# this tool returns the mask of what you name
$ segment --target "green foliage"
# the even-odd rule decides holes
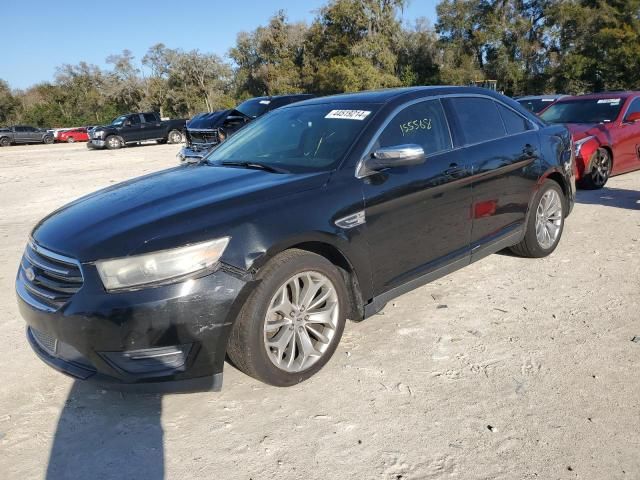
[[[399,86],[442,84],[467,85],[474,81],[497,80],[499,89],[510,95],[533,93],[580,93],[609,89],[640,89],[640,0],[441,0],[437,6],[438,20],[434,29],[426,19],[418,19],[411,25],[402,25],[400,15],[408,0],[329,0],[317,13],[311,24],[289,22],[284,11],[277,11],[267,24],[252,31],[239,33],[235,45],[228,53],[231,64],[214,54],[168,48],[161,43],[151,46],[139,63],[128,50],[106,58],[110,68],[105,70],[84,62],[58,67],[54,82],[38,84],[24,91],[14,91],[0,79],[0,124],[27,123],[48,127],[103,123],[126,111],[157,110],[162,116],[187,117],[200,111],[227,108],[248,97],[303,92],[326,94]]]

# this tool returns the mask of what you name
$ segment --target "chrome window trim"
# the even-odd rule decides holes
[[[480,145],[485,143],[512,137],[533,131],[540,131],[540,126],[519,112],[502,101],[491,96],[478,93],[461,93],[459,94],[445,94],[419,98],[408,101],[398,106],[389,114],[387,119],[383,123],[376,131],[372,138],[365,149],[365,153],[358,162],[355,169],[355,177],[359,179],[365,178],[378,172],[364,170],[364,163],[368,157],[372,152],[373,146],[379,138],[384,130],[391,122],[399,112],[408,107],[423,102],[434,100],[440,101],[445,117],[451,142],[452,148],[425,155],[427,159],[434,156],[455,151],[472,146]],[[505,136],[479,142],[455,146],[453,140],[450,122],[441,100],[450,98],[483,98],[496,102],[520,116],[528,122],[533,129],[513,134],[507,134],[506,127],[501,115],[500,117],[505,131]]]

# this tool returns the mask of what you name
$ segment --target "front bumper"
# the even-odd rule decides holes
[[[158,392],[172,392],[220,390],[227,342],[235,318],[246,297],[250,283],[244,280],[235,272],[231,273],[223,267],[212,274],[170,285],[118,293],[105,293],[93,265],[83,264],[82,269],[85,280],[81,289],[64,305],[55,311],[39,309],[23,285],[24,280],[19,273],[16,285],[20,312],[27,324],[27,338],[35,353],[48,365],[77,379],[95,382],[106,388],[131,391]],[[159,363],[133,357],[129,353],[136,352],[154,351],[178,346],[184,349],[184,356],[181,362]]]
[[[89,139],[87,142],[87,148],[92,149],[101,149],[106,148],[106,142],[105,140],[93,139]]]
[[[186,162],[197,162],[201,160],[211,149],[198,149],[184,146],[181,149],[176,156],[181,163]]]

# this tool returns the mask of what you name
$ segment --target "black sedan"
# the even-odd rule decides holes
[[[179,166],[116,185],[77,200],[46,217],[34,229],[21,262],[16,283],[20,310],[28,325],[27,335],[33,349],[46,363],[67,374],[113,386],[171,390],[219,389],[226,356],[242,371],[272,385],[289,386],[309,378],[326,364],[338,345],[347,319],[358,321],[377,313],[393,298],[507,247],[526,258],[551,255],[561,239],[565,218],[572,209],[575,193],[571,136],[564,126],[547,125],[509,98],[473,87],[418,87],[318,98],[281,108],[257,119],[217,148],[201,164]]]

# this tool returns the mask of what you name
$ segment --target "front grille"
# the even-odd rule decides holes
[[[43,348],[49,355],[55,356],[56,352],[57,342],[56,338],[51,335],[41,332],[32,328],[31,331],[35,339],[42,349]]]
[[[188,138],[190,146],[195,150],[200,149],[208,149],[218,144],[219,142],[219,133],[217,129],[213,130],[203,130],[188,130]]]
[[[22,259],[19,275],[24,291],[35,300],[51,309],[56,310],[61,307],[82,287],[83,279],[79,262],[71,258],[57,254],[30,242],[27,246]]]

